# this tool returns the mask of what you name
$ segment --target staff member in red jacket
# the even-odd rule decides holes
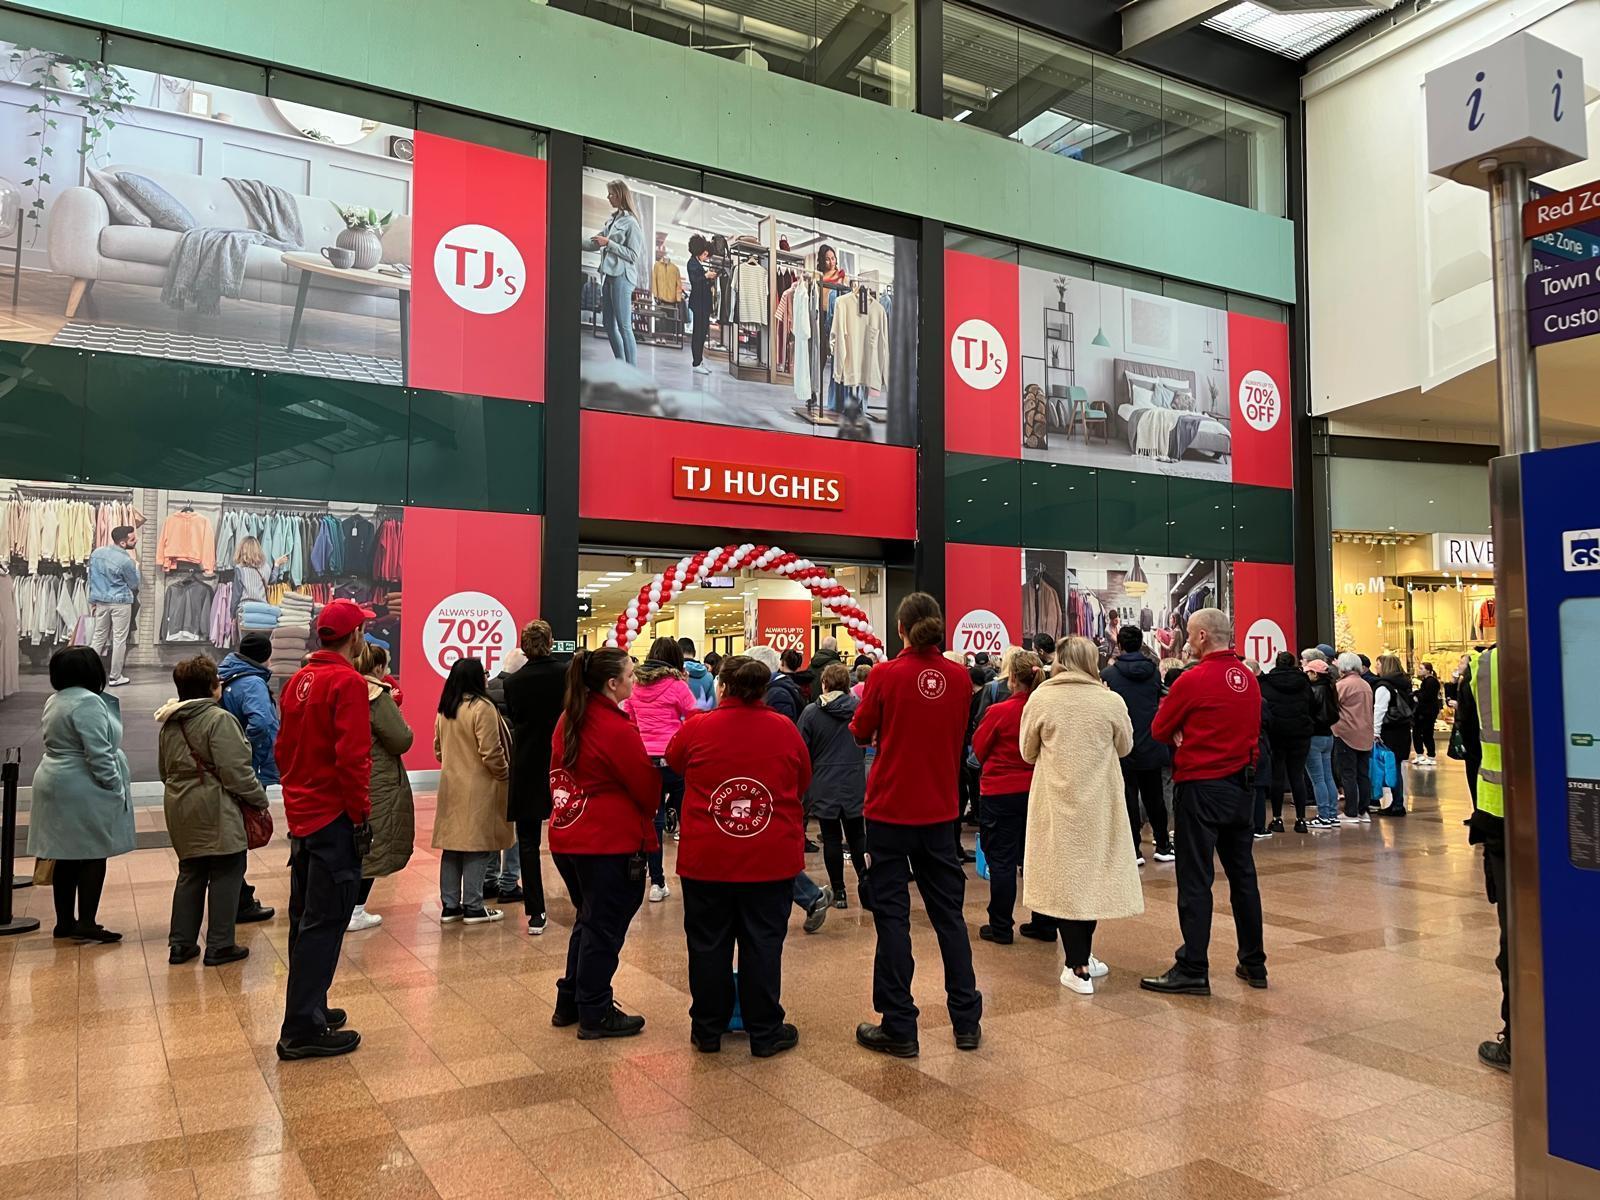
[[[565,703],[552,737],[550,778],[551,811],[549,841],[554,862],[577,912],[569,940],[565,975],[557,981],[557,1000],[551,1023],[558,1028],[577,1024],[580,1040],[636,1035],[645,1025],[644,1017],[624,1013],[614,1002],[612,981],[630,922],[643,901],[647,854],[659,846],[653,825],[661,790],[661,776],[645,751],[637,726],[620,707],[634,689],[634,665],[626,651],[612,647],[576,652],[567,672]]]
[[[360,1044],[360,1033],[342,1028],[347,1014],[328,1006],[328,994],[358,891],[364,846],[369,846],[371,736],[367,684],[352,662],[363,645],[362,626],[374,613],[344,598],[323,607],[316,621],[320,647],[285,685],[281,697],[281,726],[275,748],[290,842],[291,885],[285,1015],[276,1049],[280,1060],[348,1054]]]
[[[733,959],[737,944],[739,1003],[753,1056],[766,1058],[797,1046],[799,1036],[780,1003],[782,954],[794,875],[804,866],[802,799],[812,775],[808,752],[792,720],[765,705],[770,670],[752,657],[736,656],[724,660],[719,674],[717,708],[690,718],[674,736],[665,753],[668,766],[686,781],[677,868],[682,885],[689,968],[691,1043],[703,1053],[717,1052],[734,1009]]]
[[[910,992],[914,969],[910,930],[910,881],[912,870],[941,949],[949,1013],[958,1049],[975,1050],[981,1042],[982,997],[975,984],[970,943],[962,911],[965,879],[949,830],[957,815],[960,770],[970,706],[971,686],[968,670],[940,655],[945,626],[937,600],[926,593],[912,593],[900,603],[896,618],[905,650],[869,673],[865,691],[850,728],[862,745],[878,738],[878,759],[869,777],[864,812],[870,864],[866,886],[877,934],[873,1002],[883,1024],[861,1023],[856,1030],[857,1041],[866,1048],[900,1057],[916,1057],[918,1009]]]
[[[1173,763],[1179,920],[1184,942],[1171,969],[1159,977],[1142,979],[1141,988],[1164,993],[1210,995],[1208,953],[1216,859],[1220,859],[1229,881],[1238,945],[1237,975],[1255,988],[1267,987],[1261,902],[1253,857],[1253,773],[1256,762],[1262,704],[1257,680],[1232,647],[1232,625],[1224,611],[1207,607],[1188,617],[1186,642],[1197,663],[1177,677],[1157,711],[1150,731],[1155,739],[1176,747]]]
[[[1017,887],[1017,870],[1021,858],[1033,768],[1022,756],[1020,734],[1022,713],[1028,698],[1043,678],[1041,662],[1032,652],[1017,650],[1006,657],[1008,698],[989,706],[973,736],[973,754],[982,765],[979,784],[981,839],[990,870],[989,924],[979,927],[980,939],[1000,944],[1013,943],[1013,916]]]

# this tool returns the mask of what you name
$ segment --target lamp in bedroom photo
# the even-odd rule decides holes
[[[1103,348],[1110,348],[1110,343],[1104,332],[1103,311],[1103,289],[1097,282],[1096,287],[1097,299],[1100,303],[1100,319],[1097,324],[1097,332],[1091,340],[1092,345]]]
[[[1148,579],[1143,569],[1138,555],[1135,555],[1132,568],[1124,580],[1123,587],[1126,594],[1136,599],[1141,598],[1148,592],[1149,586]]]

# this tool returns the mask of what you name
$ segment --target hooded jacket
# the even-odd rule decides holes
[[[828,649],[824,648],[817,651],[810,661],[808,669],[819,682],[825,668],[829,665],[836,663],[842,664],[843,660],[837,649]]]
[[[252,748],[252,768],[263,785],[272,785],[281,781],[274,757],[274,748],[279,734],[280,718],[268,686],[272,677],[269,667],[254,662],[235,652],[226,656],[218,671],[223,686],[221,706],[239,722]]]
[[[685,661],[684,670],[687,684],[700,711],[708,711],[716,706],[716,683],[708,667],[702,662],[690,659]]]
[[[1167,765],[1168,757],[1165,747],[1151,736],[1151,727],[1162,696],[1162,687],[1157,664],[1141,652],[1124,653],[1118,655],[1101,673],[1101,678],[1111,690],[1121,696],[1129,712],[1134,738],[1133,748],[1123,761],[1133,770],[1159,769]]]
[[[408,776],[401,757],[414,744],[413,732],[402,716],[389,683],[368,676],[367,681],[372,739],[370,783],[372,846],[362,863],[362,877],[373,878],[396,873],[405,867],[413,853],[415,833],[414,802]]]
[[[647,754],[654,758],[660,758],[683,722],[700,710],[682,672],[658,660],[648,659],[636,670],[634,691],[624,703],[624,708],[633,718]]]
[[[567,664],[550,656],[532,659],[510,675],[502,675],[507,717],[513,729],[513,753],[508,810],[511,820],[543,820],[550,815],[549,781],[551,736],[561,713],[564,700]]]
[[[1305,672],[1297,666],[1276,667],[1262,675],[1258,681],[1263,698],[1267,703],[1270,715],[1269,736],[1277,743],[1308,742],[1313,733],[1311,683]]]
[[[781,672],[777,672],[772,675],[766,696],[766,702],[769,707],[785,716],[792,722],[798,723],[806,702],[799,686],[792,676]]]
[[[268,804],[266,793],[252,766],[251,747],[236,719],[210,698],[166,701],[154,714],[161,727],[158,739],[159,774],[163,782],[166,827],[178,859],[237,854],[248,849],[240,803],[264,809]]]
[[[850,722],[860,702],[851,692],[828,692],[806,707],[800,717],[799,732],[809,754],[812,775],[808,798],[808,812],[819,819],[859,818],[862,814],[866,787],[865,753],[850,731]]]

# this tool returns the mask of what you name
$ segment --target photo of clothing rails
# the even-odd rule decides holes
[[[120,488],[0,479],[0,745],[23,747],[22,786],[28,786],[43,754],[40,717],[52,691],[47,672],[50,656],[65,645],[91,646],[101,655],[110,681],[106,694],[120,706],[132,783],[158,783],[156,707],[173,695],[172,666],[202,653],[222,664],[224,682],[232,669],[259,671],[275,696],[312,645],[315,612],[334,597],[350,597],[378,613],[367,634],[391,649],[391,673],[399,674],[403,508],[398,506],[273,498],[148,488]],[[271,655],[261,664],[239,662],[240,640],[252,630],[267,634]]]
[[[1088,637],[1099,645],[1103,659],[1115,656],[1117,631],[1125,624],[1137,625],[1144,633],[1144,648],[1158,658],[1181,657],[1188,614],[1205,607],[1219,607],[1232,612],[1227,593],[1228,564],[1213,560],[1087,552],[1029,549],[1024,551],[1022,631],[1026,642],[1042,631],[1055,638],[1072,635]]]
[[[582,405],[609,411],[891,444],[915,443],[916,241],[788,211],[777,207],[589,167],[584,173],[581,361]]]

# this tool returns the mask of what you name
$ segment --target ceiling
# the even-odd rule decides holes
[[[1343,9],[1335,8],[1326,0],[1304,6],[1310,11],[1275,11],[1272,7],[1250,2],[1236,4],[1205,22],[1207,27],[1296,61],[1303,60],[1381,14],[1371,1],[1354,0]],[[1280,0],[1273,0],[1276,8],[1299,7]]]

